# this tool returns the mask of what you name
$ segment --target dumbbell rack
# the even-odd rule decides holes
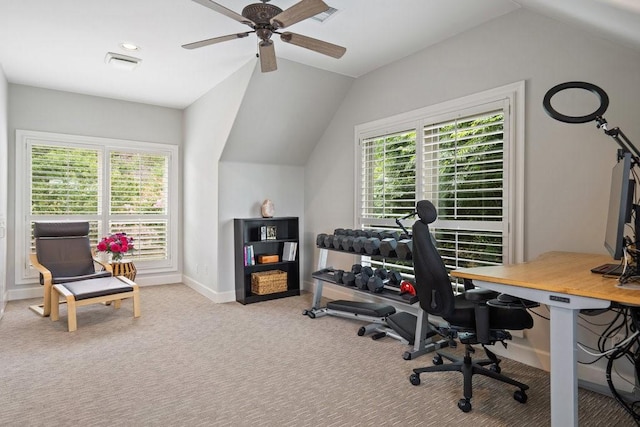
[[[337,283],[331,274],[326,272],[328,254],[329,250],[344,253],[349,253],[349,252],[328,248],[319,248],[320,250],[316,272],[312,274],[315,284],[312,306],[309,310],[305,310],[303,313],[313,318],[329,315],[336,315],[342,317],[347,317],[326,308],[320,307],[324,283],[327,283],[354,291],[360,293],[365,294],[369,297],[376,297],[385,300],[415,307],[417,313],[416,317],[415,334],[414,343],[412,349],[404,352],[403,359],[407,360],[411,360],[423,354],[429,353],[448,345],[448,341],[444,340],[434,341],[435,329],[428,323],[428,315],[419,306],[417,297],[413,296],[408,298],[396,292],[385,289],[382,292],[374,293],[368,290],[347,286]]]

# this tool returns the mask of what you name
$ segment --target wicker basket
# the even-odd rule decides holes
[[[280,270],[270,270],[261,272],[253,273],[251,275],[251,292],[256,295],[263,295],[287,291],[287,273]]]

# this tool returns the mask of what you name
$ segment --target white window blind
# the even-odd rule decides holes
[[[363,139],[361,143],[361,184],[362,192],[360,216],[369,220],[401,217],[414,209],[415,205],[416,171],[416,134],[415,129]]]
[[[515,261],[522,252],[520,240],[514,234],[522,229],[521,209],[516,215],[516,207],[522,205],[522,199],[514,189],[522,186],[522,156],[515,156],[515,145],[522,145],[523,132],[515,132],[516,126],[522,127],[523,112],[516,116],[512,110],[517,106],[523,111],[524,84],[519,83],[355,127],[358,146],[356,160],[359,180],[356,213],[356,228],[397,229],[396,219],[414,211],[417,201],[425,199],[432,201],[438,210],[438,219],[430,227],[437,241],[439,250],[448,268],[500,264]],[[391,267],[408,274],[409,262],[394,262]],[[409,229],[414,218],[402,222]],[[364,259],[373,264],[379,264],[374,260]]]
[[[134,261],[138,271],[174,271],[177,267],[176,235],[177,231],[177,146],[144,142],[136,142],[31,131],[16,131],[17,148],[16,155],[17,164],[23,165],[16,177],[16,191],[21,202],[16,204],[16,278],[19,283],[27,283],[34,275],[27,256],[34,250],[33,225],[35,221],[77,220],[90,222],[90,238],[93,246],[103,237],[116,232],[124,232],[134,239],[134,249],[125,256]]]
[[[484,265],[495,265],[503,263],[505,255],[504,251],[508,246],[504,244],[508,231],[507,203],[505,197],[505,112],[503,108],[487,110],[483,107],[479,113],[423,126],[423,184],[424,198],[431,200],[437,208],[439,221],[433,227],[441,255],[450,268]]]
[[[134,236],[135,254],[134,259],[165,259],[169,256],[167,251],[168,235],[168,194],[169,160],[166,155],[133,152],[115,151],[110,153],[110,216],[115,219],[109,221],[109,233],[125,232],[130,236]]]

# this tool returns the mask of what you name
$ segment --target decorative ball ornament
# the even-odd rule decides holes
[[[273,202],[269,199],[265,199],[261,207],[261,214],[263,218],[270,218],[274,216],[274,212],[275,210]]]

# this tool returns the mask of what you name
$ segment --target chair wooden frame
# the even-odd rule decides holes
[[[44,293],[43,304],[38,304],[30,306],[30,309],[41,316],[46,317],[50,315],[51,311],[52,279],[52,273],[43,265],[39,261],[36,253],[30,253],[30,261],[33,267],[42,275],[43,279]],[[94,263],[98,264],[107,271],[112,272],[112,266],[108,263],[102,262],[95,257],[94,251],[92,251],[93,259]]]
[[[123,276],[115,276],[115,278],[131,286],[133,290],[129,292],[124,292],[80,300],[76,301],[73,293],[66,289],[64,284],[59,284],[53,285],[50,289],[50,299],[52,303],[50,313],[51,321],[59,321],[59,300],[60,296],[64,297],[67,305],[68,331],[71,332],[77,330],[77,319],[76,308],[80,306],[99,303],[106,303],[107,305],[113,301],[114,309],[119,309],[123,299],[133,298],[133,317],[136,318],[140,317],[140,312],[139,289],[137,284]]]

